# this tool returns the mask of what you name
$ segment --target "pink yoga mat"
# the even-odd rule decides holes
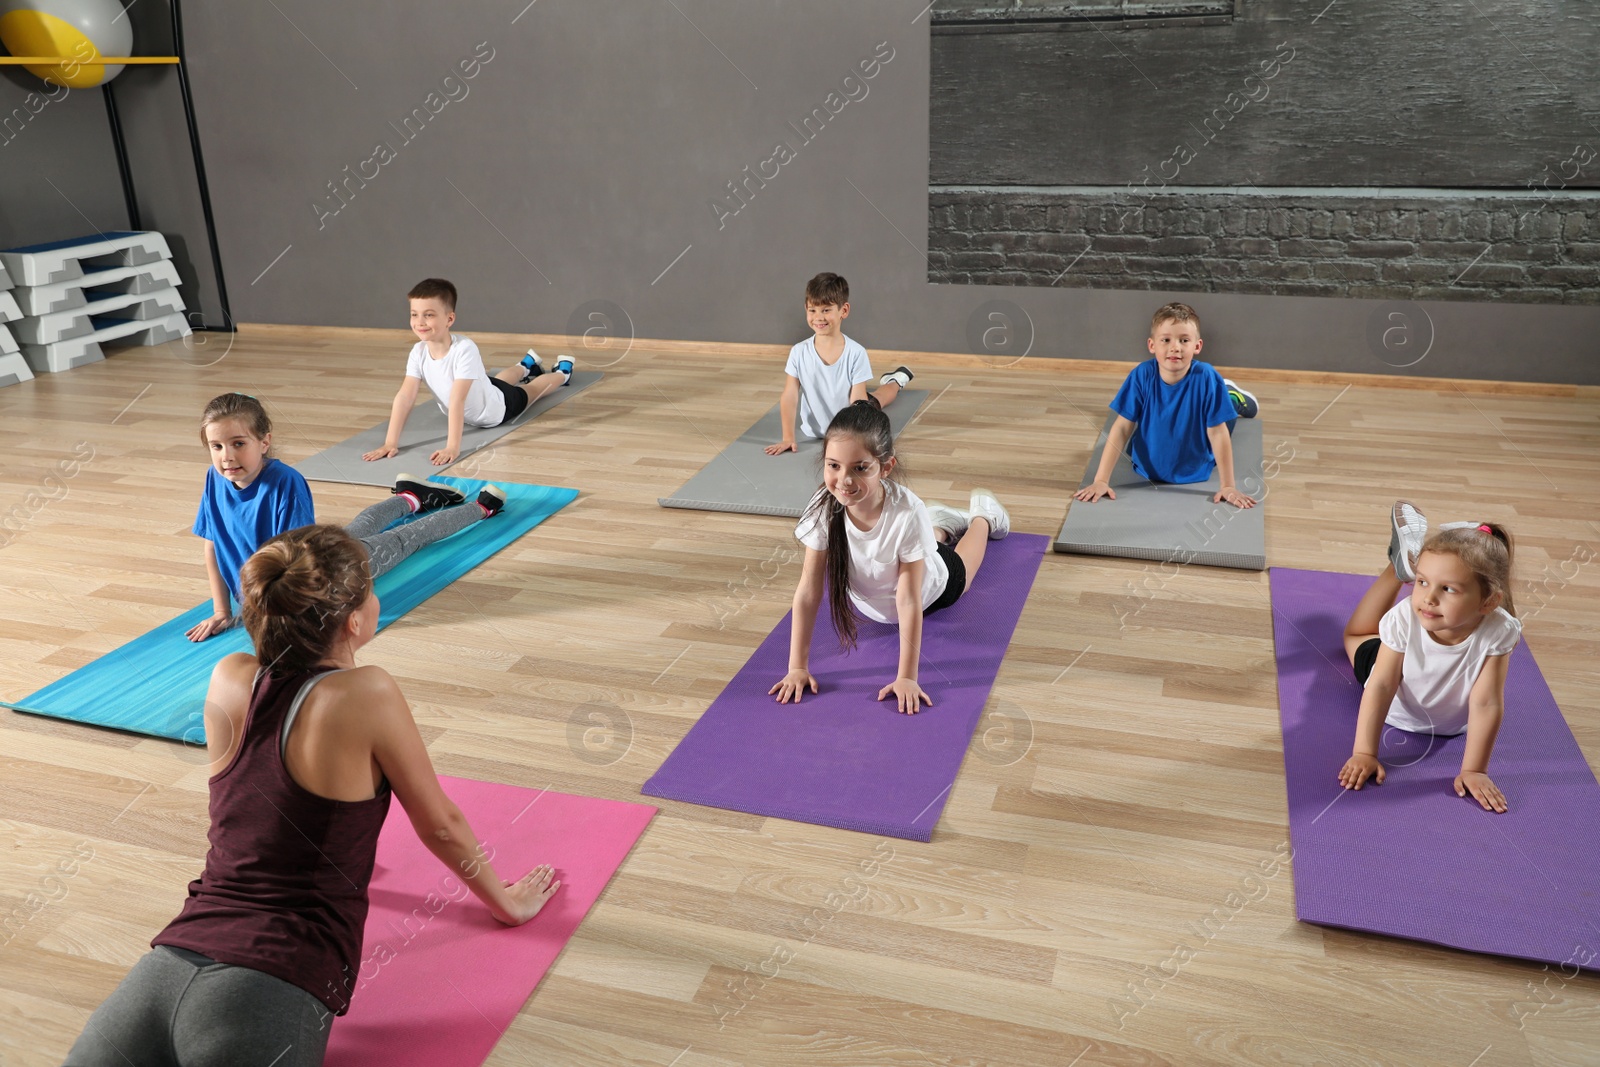
[[[563,886],[535,919],[518,928],[505,927],[420,843],[399,803],[393,803],[379,840],[360,969],[348,1014],[334,1022],[324,1067],[475,1067],[483,1062],[576,929],[656,812],[653,806],[568,795],[458,778],[440,777],[446,793],[460,806],[503,878],[516,877],[542,862],[553,865]]]

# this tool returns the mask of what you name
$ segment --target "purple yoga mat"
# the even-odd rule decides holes
[[[881,835],[928,841],[943,809],[1050,539],[1037,535],[1015,534],[991,544],[976,581],[955,605],[925,618],[920,683],[935,703],[912,716],[895,712],[892,701],[876,702],[877,691],[895,680],[900,639],[896,627],[861,621],[857,651],[843,656],[825,606],[819,613],[813,638],[811,669],[821,692],[806,693],[799,704],[780,705],[767,691],[786,674],[791,628],[786,615],[642,789],[647,795]]]
[[[1387,772],[1386,784],[1345,792],[1335,778],[1351,751],[1361,694],[1343,650],[1341,632],[1371,577],[1273,567],[1270,578],[1298,919],[1564,966],[1600,969],[1600,788],[1524,641],[1512,654],[1506,686],[1506,712],[1488,772],[1508,798],[1509,812],[1496,815],[1453,793],[1466,736],[1442,738],[1385,728],[1379,755]]]

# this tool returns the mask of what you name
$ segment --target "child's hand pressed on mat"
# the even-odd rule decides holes
[[[1464,771],[1455,778],[1453,785],[1458,797],[1465,797],[1469,795],[1478,802],[1484,810],[1503,814],[1509,809],[1503,794],[1494,784],[1487,774],[1480,772]]]
[[[1339,773],[1338,777],[1341,785],[1348,789],[1360,789],[1365,781],[1371,778],[1375,784],[1382,784],[1386,775],[1386,771],[1376,757],[1365,753],[1356,753],[1349,758]]]
[[[877,698],[880,702],[892,694],[895,698],[897,711],[906,714],[916,714],[920,709],[920,703],[925,702],[930,708],[933,704],[930,696],[922,689],[916,680],[908,678],[898,678],[896,681],[880,690]]]
[[[430,458],[431,463],[436,466],[447,466],[456,461],[459,457],[459,449],[454,450],[450,449],[443,449],[433,452]]]
[[[504,917],[500,920],[508,925],[515,926],[525,923],[536,915],[561,886],[561,882],[554,879],[554,869],[548,865],[540,865],[520,879],[503,883],[513,907],[509,923]]]
[[[1095,502],[1103,497],[1115,501],[1116,495],[1107,482],[1097,482],[1081,489],[1074,494],[1073,499],[1084,502]]]
[[[799,702],[803,691],[808,687],[813,694],[818,693],[818,682],[805,667],[791,670],[776,684],[769,690],[769,694],[777,694],[777,703]]]
[[[764,450],[768,455],[778,455],[790,451],[797,451],[797,446],[795,442],[791,440],[787,440],[778,443],[766,446]]]
[[[214,615],[193,627],[186,633],[186,637],[193,642],[201,642],[216,634],[229,630],[236,626],[239,621],[237,617],[230,615]]]
[[[362,457],[364,461],[374,461],[400,455],[400,450],[396,447],[386,446],[364,453]]]
[[[1229,486],[1219,490],[1212,499],[1213,503],[1227,502],[1238,508],[1245,509],[1253,508],[1257,502],[1250,496],[1241,492],[1234,487]]]

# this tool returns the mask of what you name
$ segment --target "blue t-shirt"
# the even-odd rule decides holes
[[[1188,373],[1178,383],[1170,385],[1162,381],[1156,358],[1151,358],[1133,368],[1109,406],[1113,412],[1138,424],[1129,444],[1133,468],[1142,477],[1154,482],[1182,484],[1204,481],[1209,478],[1216,463],[1206,433],[1208,428],[1233,421],[1237,416],[1221,375],[1207,363],[1194,360]]]
[[[219,569],[235,602],[240,602],[239,571],[245,561],[267,540],[279,534],[315,522],[312,495],[302,474],[286,464],[269,457],[257,478],[243,490],[237,488],[213,467],[208,469],[204,491],[192,532],[212,542]]]

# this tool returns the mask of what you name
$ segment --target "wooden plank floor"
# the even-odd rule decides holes
[[[980,730],[930,845],[668,803],[489,1060],[493,1064],[764,1065],[1391,1064],[1485,1067],[1600,1063],[1600,979],[1295,922],[1288,864],[1241,906],[1245,877],[1288,849],[1266,574],[1050,555],[1044,562]],[[676,344],[589,353],[608,378],[452,473],[581,487],[576,504],[406,617],[363,654],[399,678],[440,772],[629,800],[787,608],[799,570],[787,521],[660,509],[657,504],[777,399],[781,348]],[[263,397],[277,421],[277,450],[291,462],[385,418],[409,340],[404,332],[261,328],[152,349],[121,350],[103,363],[0,391],[0,516],[15,534],[0,536],[0,693],[20,697],[207,596],[192,520],[206,463],[195,426],[206,399],[231,388]],[[1270,460],[1268,555],[1273,565],[1367,572],[1382,566],[1388,503],[1405,495],[1436,516],[1503,520],[1518,537],[1519,598],[1528,640],[1592,765],[1600,765],[1600,564],[1600,391],[1256,372]],[[174,744],[0,711],[0,1061],[7,1067],[57,1063],[87,1017],[176,910],[205,853],[205,783],[196,754]],[[1055,532],[1122,370],[1113,365],[908,356],[935,399],[900,441],[914,490],[960,501],[974,483],[995,489],[1021,531]],[[376,496],[373,489],[315,483],[319,518],[344,521]],[[864,896],[840,909],[824,903],[873,858]],[[527,339],[478,335],[492,364],[520,352]]]

